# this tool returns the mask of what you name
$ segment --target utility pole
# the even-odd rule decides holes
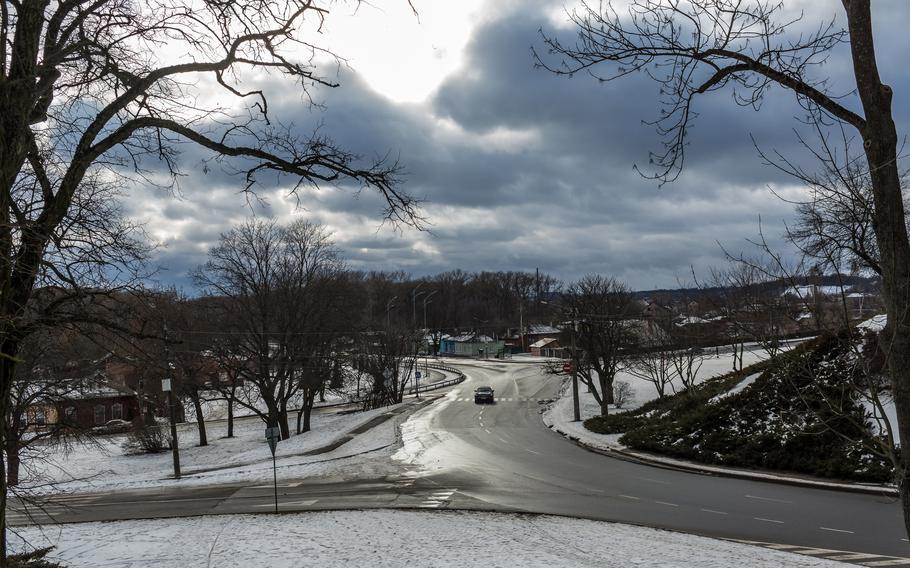
[[[422,282],[411,291],[412,301],[412,323],[415,328],[417,324],[416,315],[416,298],[424,293],[422,292],[419,294],[416,292],[423,286],[424,282]]]
[[[170,362],[168,342],[168,333],[167,324],[165,320],[164,327],[165,372],[165,377],[162,383],[162,388],[167,391],[170,428],[174,475],[175,479],[180,479],[180,466],[178,442],[172,380],[170,376]]]
[[[573,313],[571,342],[571,346],[573,359],[572,364],[572,378],[573,400],[573,413],[575,422],[580,421],[580,407],[577,372],[578,360],[576,349],[577,315],[577,308],[573,308]]]
[[[423,319],[425,338],[426,339],[429,333],[427,323],[427,304],[431,302],[430,298],[438,292],[438,290],[434,290],[424,296],[423,301]],[[427,346],[425,354],[425,372],[428,376],[429,373],[428,368],[428,355],[430,347],[429,341],[427,341]]]

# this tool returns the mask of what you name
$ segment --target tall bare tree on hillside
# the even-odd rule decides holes
[[[553,37],[543,38],[552,54],[562,58],[560,63],[538,56],[538,61],[555,73],[568,74],[586,71],[608,81],[644,70],[659,83],[665,106],[654,124],[664,141],[663,150],[652,155],[657,180],[674,180],[683,168],[688,131],[699,95],[725,88],[733,88],[736,102],[758,109],[767,90],[776,85],[792,91],[802,108],[821,120],[834,121],[854,130],[860,135],[871,187],[873,209],[872,218],[883,283],[884,301],[889,318],[885,332],[886,358],[893,385],[901,437],[910,436],[910,284],[910,253],[897,152],[899,139],[892,111],[893,89],[882,81],[877,65],[870,0],[842,0],[847,22],[846,29],[824,21],[811,33],[796,29],[800,20],[782,14],[783,2],[745,2],[738,0],[693,0],[687,3],[658,0],[632,0],[622,15],[614,3],[584,4],[571,15],[579,35],[576,44],[566,44]],[[831,92],[825,77],[816,72],[836,46],[849,43],[861,114],[845,106],[842,99]],[[910,530],[910,451],[901,455],[902,468],[898,473],[905,523]]]

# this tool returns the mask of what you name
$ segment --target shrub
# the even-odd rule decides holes
[[[170,448],[170,439],[162,425],[156,421],[154,417],[147,416],[145,420],[138,418],[133,421],[133,428],[129,434],[123,447],[130,453],[142,454],[159,453]]]
[[[45,559],[46,556],[54,547],[47,547],[34,550],[30,552],[9,555],[7,559],[7,566],[10,568],[64,568],[63,565]]]

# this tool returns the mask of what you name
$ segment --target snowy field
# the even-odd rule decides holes
[[[135,568],[153,566],[160,568],[268,566],[272,568],[347,568],[351,566],[390,567],[433,567],[612,568],[640,566],[719,568],[746,566],[751,568],[792,567],[834,568],[843,564],[811,557],[679,533],[612,523],[558,517],[458,512],[426,512],[373,510],[275,515],[240,515],[65,525],[39,529],[31,526],[11,536],[11,546],[20,551],[32,546],[56,545],[51,557],[71,568]]]
[[[226,439],[226,421],[207,422],[209,446],[198,447],[198,432],[194,423],[182,424],[178,427],[181,467],[184,476],[178,483],[169,477],[173,474],[171,451],[166,451],[158,454],[126,455],[122,447],[127,435],[96,437],[94,442],[76,447],[68,454],[52,454],[47,461],[25,465],[39,469],[23,482],[23,487],[38,486],[36,492],[92,491],[159,486],[177,483],[181,485],[204,484],[246,480],[250,481],[271,480],[272,473],[271,454],[264,437],[264,424],[259,418],[248,418],[235,422],[235,438]],[[366,461],[384,454],[381,450],[390,449],[397,439],[397,425],[403,417],[397,416],[358,436],[332,452],[311,456],[298,455],[330,443],[380,414],[398,408],[394,406],[351,414],[313,414],[312,430],[279,443],[277,454],[278,476],[285,479],[333,474],[346,467],[367,467]]]

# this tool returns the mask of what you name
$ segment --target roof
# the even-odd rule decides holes
[[[531,348],[542,348],[557,341],[557,338],[544,338],[535,342],[530,345]]]
[[[557,328],[549,325],[543,324],[530,324],[527,328],[526,334],[533,335],[558,334],[562,332]]]

